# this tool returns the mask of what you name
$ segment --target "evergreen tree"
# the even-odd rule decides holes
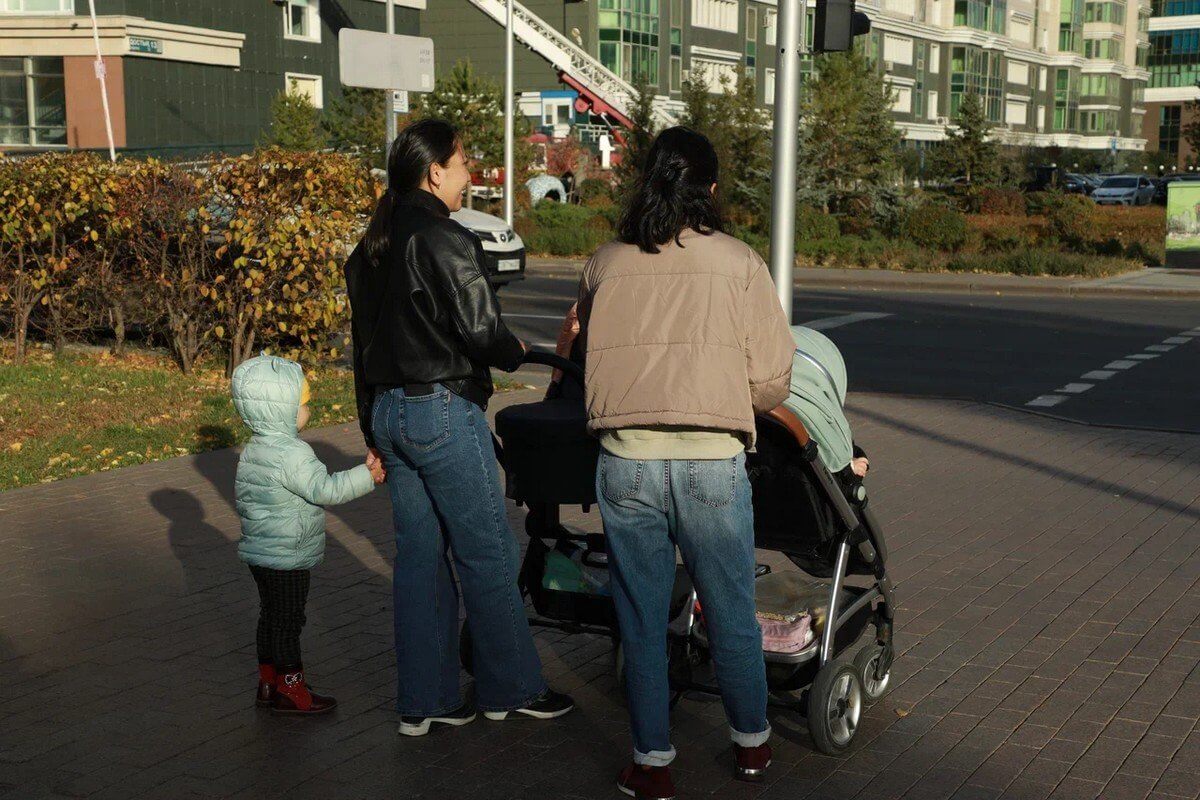
[[[359,157],[371,168],[386,168],[386,105],[387,93],[380,90],[346,87],[341,95],[334,100],[321,121],[332,145],[339,150],[351,152]]]
[[[324,146],[324,136],[321,128],[319,112],[308,97],[297,90],[296,82],[293,82],[289,90],[278,94],[272,102],[270,110],[271,118],[270,126],[263,138],[263,144],[290,150],[305,151],[316,151]]]
[[[631,193],[640,177],[649,149],[657,133],[653,110],[655,96],[645,81],[641,79],[635,86],[634,102],[629,115],[632,128],[623,132],[624,140],[620,150],[620,159],[614,169],[617,185],[617,196],[624,199]]]
[[[934,150],[934,173],[945,178],[965,177],[970,184],[980,186],[996,184],[1001,176],[1001,163],[999,145],[989,137],[992,127],[986,116],[982,100],[978,94],[972,92],[964,96],[952,124],[946,128],[946,140]]]
[[[415,109],[415,118],[434,117],[447,120],[460,131],[468,158],[473,158],[477,167],[484,170],[502,168],[504,151],[504,102],[503,89],[493,80],[476,72],[470,60],[461,60],[444,76],[436,81],[433,92],[420,96]],[[515,181],[519,186],[531,167],[534,155],[532,146],[527,141],[530,131],[529,121],[518,112],[514,124],[514,153]]]
[[[892,192],[899,172],[897,158],[902,137],[892,121],[893,91],[865,54],[856,48],[847,52],[823,54],[816,59],[816,77],[807,83],[802,101],[798,159],[799,200],[835,212],[846,210],[852,198],[863,197],[873,204],[881,193]]]
[[[689,79],[683,87],[684,112],[679,123],[706,135],[712,143],[720,160],[719,188],[727,214],[739,218],[761,215],[760,194],[756,188],[770,168],[771,152],[770,117],[757,106],[755,85],[752,78],[741,72],[735,83],[722,81],[722,92],[713,93],[702,83]]]

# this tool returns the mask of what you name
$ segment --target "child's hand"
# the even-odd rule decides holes
[[[373,448],[370,448],[365,462],[376,485],[384,483],[386,479],[386,471],[383,466],[382,461],[377,451]]]
[[[869,468],[869,462],[867,458],[863,457],[852,459],[851,468],[854,474],[860,478],[865,477]]]

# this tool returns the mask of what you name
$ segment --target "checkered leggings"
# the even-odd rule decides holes
[[[305,606],[310,584],[310,570],[277,570],[251,565],[250,569],[258,588],[260,599],[260,612],[257,628],[257,650],[259,663],[272,663],[278,668],[292,667],[297,668],[301,667],[300,634],[306,621]]]

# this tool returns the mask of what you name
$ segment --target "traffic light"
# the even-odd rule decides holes
[[[855,0],[816,0],[814,42],[814,51],[818,53],[848,51],[853,45],[854,37],[870,32],[870,21],[866,14],[855,10]]]

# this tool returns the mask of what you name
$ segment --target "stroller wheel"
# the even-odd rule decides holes
[[[468,621],[464,620],[460,633],[460,662],[465,672],[469,675],[474,676],[473,663],[473,643]]]
[[[854,666],[857,671],[861,681],[866,702],[873,703],[882,697],[888,688],[890,681],[890,667],[881,678],[876,677],[876,671],[884,650],[879,645],[868,645],[857,653],[853,661]]]
[[[863,690],[858,670],[853,665],[831,661],[821,668],[808,693],[807,723],[817,749],[828,755],[836,755],[845,751],[851,743],[857,730],[863,707]]]

